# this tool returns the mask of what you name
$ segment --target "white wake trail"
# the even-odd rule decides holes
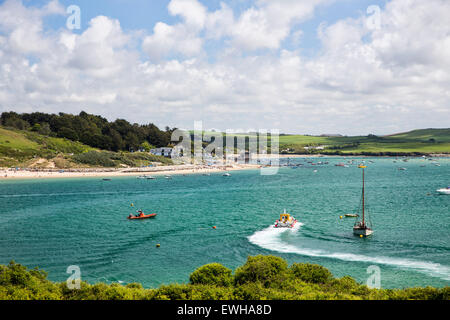
[[[260,231],[255,232],[254,234],[248,237],[250,242],[262,248],[273,251],[284,253],[292,253],[305,256],[331,258],[340,260],[371,263],[388,265],[419,271],[428,275],[446,280],[450,280],[450,267],[437,263],[417,260],[379,256],[374,257],[350,253],[328,252],[323,250],[303,248],[283,242],[280,238],[281,234],[288,231],[293,232],[298,230],[303,224],[296,223],[298,224],[292,229],[277,229],[272,226]]]

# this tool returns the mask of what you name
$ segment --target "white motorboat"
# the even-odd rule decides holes
[[[448,188],[443,188],[436,190],[437,192],[441,194],[445,194],[449,195],[450,193],[450,186],[446,187]]]

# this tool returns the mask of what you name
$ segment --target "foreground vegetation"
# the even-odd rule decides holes
[[[441,288],[371,289],[358,283],[352,277],[334,278],[329,270],[319,265],[295,263],[289,267],[287,262],[280,257],[260,256],[248,257],[247,263],[233,271],[215,262],[201,267],[190,274],[189,284],[177,284],[165,285],[155,289],[144,289],[141,284],[133,283],[124,286],[115,283],[110,285],[102,283],[91,285],[83,281],[79,290],[69,290],[66,283],[55,283],[47,280],[47,274],[43,271],[37,269],[29,270],[24,266],[12,262],[6,266],[0,265],[0,300],[26,300],[30,299],[45,300],[262,300],[266,299],[273,300],[351,299],[402,300],[408,299],[429,300],[450,300],[450,287]]]

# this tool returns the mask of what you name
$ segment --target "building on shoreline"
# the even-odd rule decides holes
[[[173,148],[163,147],[164,148],[160,148],[152,149],[151,148],[150,153],[157,156],[171,157],[173,150]]]

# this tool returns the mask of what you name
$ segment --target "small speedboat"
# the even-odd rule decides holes
[[[441,194],[445,194],[449,195],[450,193],[450,186],[446,187],[448,188],[443,188],[436,190],[437,192]]]
[[[359,217],[359,215],[357,214],[345,214],[345,217]]]
[[[280,217],[278,221],[277,219],[274,225],[274,228],[293,228],[297,222],[297,220],[285,211],[287,210],[285,209],[283,214],[280,214]]]
[[[228,173],[225,173],[222,175],[228,177],[231,176],[231,174],[227,172]]]
[[[134,215],[130,214],[128,217],[129,220],[140,220],[145,219],[154,218],[158,215],[155,213],[147,215],[145,214],[140,210],[138,212],[138,215]]]

